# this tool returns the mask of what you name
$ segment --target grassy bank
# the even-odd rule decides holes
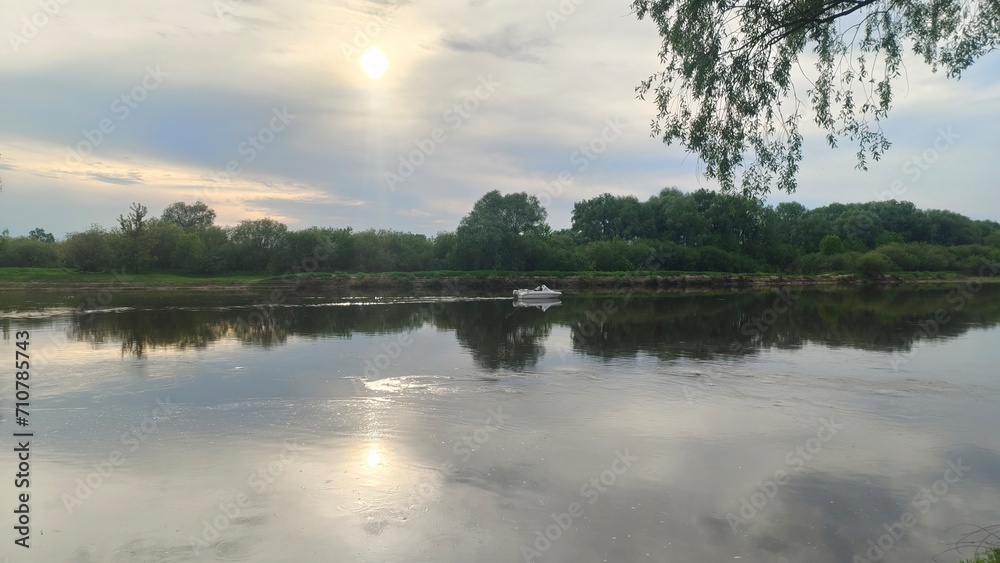
[[[275,276],[247,274],[211,277],[184,276],[165,273],[150,273],[122,275],[105,273],[83,273],[60,269],[0,268],[0,290],[27,290],[54,291],[113,286],[118,290],[207,290],[236,291],[294,286],[299,290],[327,293],[345,293],[374,290],[405,293],[420,292],[457,294],[468,293],[507,294],[513,287],[511,280],[521,287],[533,287],[540,284],[572,292],[600,292],[628,287],[651,291],[697,288],[746,288],[800,285],[832,286],[865,284],[874,281],[855,274],[784,275],[767,273],[739,274],[711,272],[525,272],[467,271],[393,272],[377,274],[313,273],[294,276]],[[998,283],[1000,278],[972,278],[951,272],[915,272],[883,277],[875,282],[895,284],[957,283],[975,280]]]

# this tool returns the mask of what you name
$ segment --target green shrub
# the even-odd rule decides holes
[[[109,271],[113,267],[115,258],[114,249],[114,236],[96,224],[86,231],[69,234],[63,246],[64,260],[67,266],[85,272],[98,272]]]
[[[845,243],[838,235],[826,235],[821,240],[819,245],[820,253],[827,256],[843,253],[846,249]]]
[[[860,273],[869,278],[876,279],[883,277],[887,272],[898,271],[899,266],[884,254],[874,251],[862,255],[857,264],[857,268]]]

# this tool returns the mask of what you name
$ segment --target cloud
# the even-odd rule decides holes
[[[552,44],[547,37],[522,38],[525,33],[516,26],[510,25],[490,35],[473,37],[457,35],[446,37],[442,42],[449,48],[460,52],[475,53],[487,53],[502,59],[523,62],[537,63],[543,61],[537,52]]]
[[[94,0],[86,4],[69,3],[30,42],[0,58],[0,105],[11,109],[0,123],[4,191],[5,228],[21,235],[33,228],[81,230],[94,221],[107,225],[135,199],[153,209],[179,200],[194,201],[208,188],[222,224],[265,215],[285,217],[292,226],[346,224],[356,228],[389,228],[427,233],[454,228],[478,198],[491,189],[539,194],[567,168],[574,177],[550,204],[549,222],[556,228],[568,227],[573,201],[605,192],[650,197],[667,185],[689,190],[714,186],[699,175],[699,161],[677,146],[665,146],[648,135],[653,104],[635,98],[634,87],[658,67],[659,38],[651,22],[638,22],[616,4],[584,3],[553,30],[544,14],[552,5],[526,0],[463,3],[354,0],[337,6],[310,2],[231,1],[233,12],[220,15],[204,0],[154,0],[127,11],[109,0]],[[983,218],[1000,208],[990,147],[1000,146],[1000,133],[985,125],[1000,120],[996,99],[1000,60],[978,62],[958,81],[944,79],[917,60],[907,60],[908,89],[900,85],[895,109],[883,126],[895,146],[867,172],[856,172],[852,147],[830,150],[819,137],[808,137],[797,198],[811,207],[837,201],[865,201],[903,175],[905,161],[925,149],[939,127],[952,127],[962,138],[915,182],[908,182],[905,197],[924,207],[945,208]],[[448,137],[394,193],[383,177],[439,127]],[[569,159],[596,136],[608,118],[619,118],[626,127],[622,135],[583,171]],[[389,56],[390,70],[379,81],[365,78],[353,53],[376,44]],[[500,85],[455,127],[445,117],[472,96],[484,76]],[[168,75],[125,115],[119,110],[156,64]],[[0,21],[18,22],[39,8],[26,1],[0,7]],[[275,111],[285,108],[296,117],[280,131],[267,131]],[[91,150],[87,145],[104,119],[113,126]],[[240,171],[226,183],[217,180],[234,161]],[[82,147],[80,162],[68,155]]]

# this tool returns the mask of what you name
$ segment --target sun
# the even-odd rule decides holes
[[[363,71],[369,78],[376,79],[382,76],[387,70],[389,65],[388,60],[384,52],[378,48],[374,47],[366,50],[360,57],[360,64]]]

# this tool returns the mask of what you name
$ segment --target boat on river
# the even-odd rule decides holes
[[[529,289],[517,289],[512,292],[516,300],[553,300],[561,296],[562,292],[550,289],[544,284],[537,287],[533,290]]]

